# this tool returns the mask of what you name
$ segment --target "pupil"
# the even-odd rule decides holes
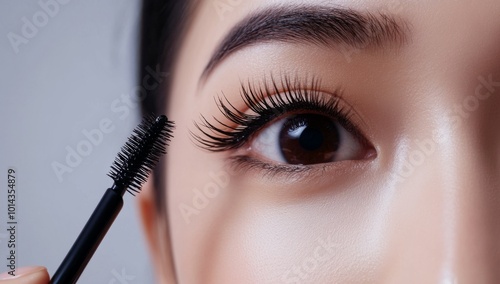
[[[340,138],[336,121],[323,115],[313,114],[301,114],[290,117],[284,124],[280,132],[279,141],[282,154],[286,162],[292,164],[304,164],[302,165],[332,162],[339,147]]]
[[[320,130],[313,128],[309,127],[305,127],[307,128],[304,128],[301,135],[300,134],[299,142],[300,146],[309,151],[318,150],[316,149],[320,148],[324,140],[323,135]]]

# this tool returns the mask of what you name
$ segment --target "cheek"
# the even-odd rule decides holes
[[[317,204],[301,205],[294,206],[281,206],[270,208],[259,206],[244,209],[234,218],[233,222],[226,230],[226,234],[219,239],[220,255],[215,262],[219,265],[215,271],[214,283],[298,283],[326,283],[340,283],[359,280],[358,276],[368,277],[375,264],[378,246],[366,241],[371,237],[369,228],[361,222],[354,221],[360,217],[334,216],[336,210],[321,209]],[[245,281],[241,282],[242,275]]]

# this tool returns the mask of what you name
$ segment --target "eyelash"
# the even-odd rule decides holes
[[[202,114],[200,123],[195,123],[195,127],[200,131],[201,135],[191,133],[198,146],[212,152],[222,152],[241,148],[260,130],[273,121],[286,115],[297,113],[312,112],[325,115],[336,119],[344,128],[355,136],[361,141],[365,141],[364,137],[350,121],[352,109],[340,106],[341,98],[341,92],[337,91],[330,95],[326,95],[320,91],[320,81],[315,77],[301,81],[297,76],[294,80],[288,76],[283,76],[279,83],[271,76],[271,87],[264,81],[263,87],[252,85],[249,81],[246,85],[241,82],[241,96],[246,106],[252,113],[246,113],[238,109],[226,98],[216,97],[216,103],[223,116],[234,126],[229,125],[214,117],[215,123],[209,122]]]

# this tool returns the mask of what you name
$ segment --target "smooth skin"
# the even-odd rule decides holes
[[[6,272],[1,274],[0,275],[0,283],[11,284],[49,284],[49,275],[45,267],[37,266],[32,267],[24,267],[16,269],[16,275],[17,276],[13,277]]]
[[[286,0],[219,1],[205,0],[197,7],[178,59],[167,116],[176,122],[176,132],[167,157],[167,217],[156,214],[152,184],[146,184],[138,202],[157,277],[158,283],[174,283],[174,275],[171,268],[174,263],[178,283],[500,283],[500,148],[499,113],[500,62],[500,2],[496,0],[465,1],[453,0],[428,1],[358,0]],[[215,97],[224,94],[233,105],[246,112],[240,96],[240,80],[258,83],[269,73],[321,77],[321,89],[327,94],[334,93],[342,85],[342,100],[356,111],[352,118],[373,146],[376,155],[363,160],[337,162],[307,174],[269,175],[262,169],[239,170],[229,166],[227,160],[237,154],[249,155],[273,163],[252,147],[219,153],[206,152],[193,143],[188,131],[196,131],[192,124],[201,117],[224,119],[214,102]],[[249,14],[265,7],[294,4],[345,7],[364,13],[392,15],[408,24],[408,41],[402,47],[379,50],[367,47],[346,53],[335,46],[276,42],[258,43],[239,50],[223,60],[203,82],[199,79],[214,50],[231,28]],[[232,8],[224,12],[216,8],[215,2],[227,3]],[[167,238],[166,219],[170,226],[171,239]],[[43,282],[8,282],[4,283],[47,283]]]
[[[500,133],[497,126],[500,119],[498,91],[500,79],[500,2],[496,0],[466,1],[362,1],[304,1],[241,1],[221,17],[212,1],[202,1],[183,45],[174,78],[173,96],[167,114],[176,122],[177,130],[169,149],[167,170],[168,212],[173,248],[173,256],[179,283],[500,283],[500,193],[499,189]],[[258,82],[271,72],[275,74],[314,75],[322,79],[322,90],[330,94],[342,85],[344,101],[355,109],[356,113],[352,118],[374,146],[377,154],[373,159],[340,162],[310,175],[266,175],[264,170],[233,171],[225,162],[238,151],[264,159],[261,154],[243,149],[212,154],[194,145],[188,133],[201,113],[209,119],[213,116],[226,122],[214,102],[214,97],[224,94],[237,108],[246,111],[240,96],[240,81]],[[237,51],[222,61],[201,84],[199,78],[214,50],[231,28],[249,14],[265,7],[282,4],[289,7],[294,4],[348,7],[364,13],[384,13],[401,19],[408,24],[408,42],[398,49],[358,49],[348,58],[334,46],[319,46],[314,44],[273,42],[258,43]],[[197,193],[216,181],[211,173],[227,172],[232,181],[212,197],[208,196],[208,204],[195,204]],[[165,237],[150,225],[152,250],[160,284],[168,264],[157,262],[164,257]],[[200,210],[188,216],[180,209],[184,204]],[[405,166],[411,168],[411,174],[407,175]],[[490,78],[490,85],[481,83]]]

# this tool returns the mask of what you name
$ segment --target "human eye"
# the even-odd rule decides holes
[[[234,151],[231,159],[240,166],[260,167],[270,171],[284,171],[291,172],[348,160],[360,160],[373,158],[375,154],[374,148],[350,118],[355,114],[352,108],[343,102],[338,90],[332,93],[320,91],[320,81],[315,78],[303,81],[285,76],[279,82],[272,77],[270,85],[265,83],[260,88],[250,83],[241,85],[241,97],[246,107],[245,111],[236,107],[225,97],[216,98],[218,108],[224,116],[224,120],[215,118],[212,122],[202,116],[201,122],[195,124],[199,134],[192,133],[195,141],[200,147],[213,152]]]
[[[302,165],[309,165],[359,159],[366,157],[367,151],[365,146],[356,136],[352,134],[334,118],[328,116],[323,114],[313,113],[297,113],[285,117],[263,128],[260,132],[256,134],[250,144],[252,151],[271,161],[283,164]]]

